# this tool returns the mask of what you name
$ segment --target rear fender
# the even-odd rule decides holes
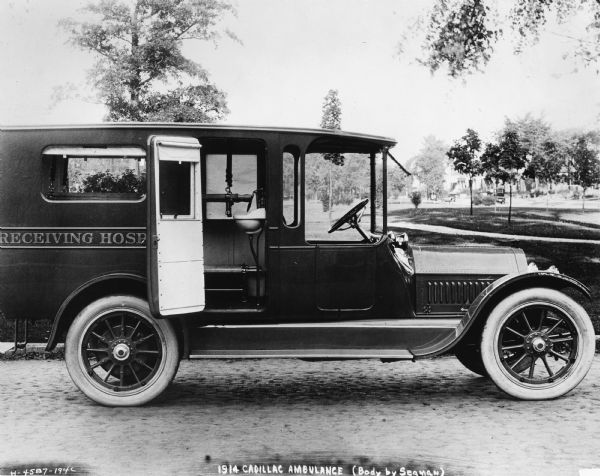
[[[65,299],[55,315],[49,338],[46,347],[46,351],[50,351],[55,347],[62,335],[68,328],[75,316],[81,309],[95,300],[112,293],[127,293],[146,298],[146,281],[144,277],[135,274],[125,273],[113,273],[96,277],[87,282],[76,289]]]

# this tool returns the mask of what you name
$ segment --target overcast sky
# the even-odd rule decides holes
[[[500,46],[498,54],[485,72],[460,81],[452,80],[442,75],[431,76],[427,70],[395,52],[402,33],[428,2],[401,0],[237,0],[238,16],[226,19],[226,26],[238,35],[243,45],[224,38],[216,45],[196,42],[185,45],[185,53],[209,70],[212,80],[227,93],[231,113],[225,122],[232,124],[319,127],[323,99],[329,89],[338,89],[342,104],[342,127],[346,130],[392,136],[399,141],[395,155],[404,161],[418,152],[424,137],[432,134],[449,143],[464,133],[467,127],[475,128],[487,139],[503,124],[505,117],[518,118],[529,112],[544,118],[556,128],[597,128],[600,110],[600,78],[593,69],[582,69],[562,56],[575,46],[566,36],[577,34],[583,23],[575,21],[563,26],[551,25],[550,31],[536,47],[519,56],[513,54],[510,45]],[[73,100],[52,104],[52,89],[68,82],[82,84],[93,59],[89,54],[73,48],[57,25],[59,18],[76,15],[84,2],[77,0],[0,0],[0,124],[84,123],[101,121],[104,113],[102,105]]]

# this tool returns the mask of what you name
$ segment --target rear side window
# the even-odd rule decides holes
[[[58,201],[139,201],[145,198],[146,191],[146,153],[143,149],[134,147],[109,147],[105,148],[91,147],[47,147],[42,154],[43,170],[42,193],[47,200]]]

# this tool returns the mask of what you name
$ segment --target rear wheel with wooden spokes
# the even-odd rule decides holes
[[[179,356],[176,336],[173,328],[169,321],[152,319],[146,301],[133,296],[108,296],[92,303],[81,311],[74,321],[67,335],[65,358],[68,370],[75,384],[92,400],[105,405],[118,406],[141,405],[158,396],[169,384],[177,371]]]

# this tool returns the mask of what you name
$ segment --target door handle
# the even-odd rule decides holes
[[[153,245],[154,249],[157,249],[158,247],[158,242],[160,241],[160,237],[157,235],[153,235],[152,240]]]

